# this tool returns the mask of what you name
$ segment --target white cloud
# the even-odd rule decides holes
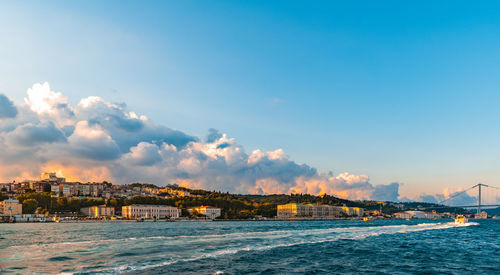
[[[76,124],[74,132],[68,139],[69,147],[69,151],[80,157],[96,160],[112,160],[120,157],[120,151],[117,145],[111,137],[98,124],[90,125],[88,121],[80,121]]]
[[[42,83],[37,83],[27,90],[28,97],[24,99],[28,107],[42,119],[50,120],[60,126],[71,124],[74,114],[72,109],[68,102],[67,98],[59,92],[52,91],[48,82]]]
[[[191,187],[242,193],[258,193],[262,194],[283,193],[303,193],[320,194],[325,193],[351,199],[364,199],[397,200],[399,184],[395,183],[379,186],[371,185],[368,176],[343,173],[338,175],[322,174],[312,167],[294,162],[282,149],[271,151],[256,150],[249,153],[232,138],[211,128],[205,141],[161,125],[155,124],[145,116],[129,110],[126,105],[108,102],[102,98],[93,96],[81,99],[76,107],[69,106],[67,98],[60,93],[52,91],[48,83],[34,85],[28,91],[28,96],[25,100],[27,105],[19,107],[21,112],[13,121],[7,122],[0,120],[0,162],[4,164],[0,169],[0,178],[4,180],[21,177],[36,176],[41,170],[54,169],[60,171],[66,176],[74,180],[110,180],[116,183],[127,183],[135,181],[145,181],[160,185],[176,183]],[[17,144],[12,143],[12,136],[22,143]],[[29,143],[29,155],[25,147]]]

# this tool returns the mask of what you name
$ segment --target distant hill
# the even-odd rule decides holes
[[[489,214],[487,215],[496,216],[500,216],[500,207],[496,207],[498,208],[488,209],[484,209],[484,211],[485,211]]]

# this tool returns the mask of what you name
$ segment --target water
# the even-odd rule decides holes
[[[35,224],[0,224],[0,273],[119,273],[160,274],[304,274],[367,273],[392,274],[425,273],[454,274],[500,274],[500,220],[478,220],[459,226],[447,220],[434,221],[428,220],[401,221],[397,220],[381,221],[298,221],[294,222],[280,221],[245,222],[164,222],[148,223],[126,222]]]

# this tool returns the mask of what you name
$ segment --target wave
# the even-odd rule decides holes
[[[260,245],[244,246],[233,248],[225,248],[215,251],[207,253],[203,253],[189,258],[179,259],[175,259],[154,264],[132,265],[128,264],[113,268],[105,268],[91,271],[99,273],[116,273],[134,271],[138,271],[162,267],[182,262],[190,262],[208,258],[214,258],[246,251],[261,251],[284,247],[288,247],[307,244],[314,244],[337,241],[343,239],[357,240],[385,234],[402,234],[428,230],[437,230],[476,225],[478,223],[469,223],[460,225],[456,225],[453,221],[449,223],[425,223],[413,225],[398,225],[382,226],[332,228],[324,229],[292,230],[285,230],[265,232],[243,232],[213,235],[220,237],[231,235],[266,234],[281,232],[293,232],[298,233],[299,231],[303,235],[325,235],[321,240],[304,240],[267,245]],[[334,235],[327,235],[329,233],[339,233]]]
[[[194,235],[160,236],[134,237],[115,239],[90,240],[70,242],[59,242],[42,244],[22,245],[10,246],[9,249],[24,249],[36,247],[37,249],[44,248],[66,246],[74,247],[75,245],[98,244],[96,245],[115,242],[120,243],[131,241],[165,240],[182,241],[191,239],[197,242],[208,242],[217,239],[228,239],[226,238],[238,239],[253,238],[261,236],[266,237],[273,237],[271,236],[281,237],[285,235],[296,236],[315,235],[319,234],[351,232],[362,230],[383,230],[395,228],[419,227],[440,226],[444,226],[444,228],[452,227],[461,227],[473,225],[478,225],[478,223],[471,222],[464,224],[456,224],[453,222],[448,223],[424,223],[413,225],[402,224],[398,225],[370,226],[358,226],[344,227],[322,228],[304,229],[284,230],[262,231],[236,232],[221,234]]]

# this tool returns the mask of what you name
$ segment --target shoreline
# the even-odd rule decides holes
[[[167,220],[143,220],[141,221],[128,219],[124,220],[105,220],[101,219],[91,220],[66,220],[58,222],[50,221],[30,221],[10,222],[6,222],[0,223],[1,224],[28,223],[32,224],[33,223],[37,224],[44,223],[128,223],[145,222],[150,223],[157,222],[161,223],[166,222],[253,222],[286,221],[343,221],[347,220],[356,221],[361,221],[364,219],[362,217],[358,218],[330,218],[326,219],[314,218],[287,219],[270,218],[266,219],[226,219],[204,220],[187,219]],[[379,220],[403,220],[405,219],[385,218],[382,218],[364,222],[371,222]],[[414,220],[436,220],[434,219],[411,219]],[[450,220],[445,218],[444,218],[439,220]]]

